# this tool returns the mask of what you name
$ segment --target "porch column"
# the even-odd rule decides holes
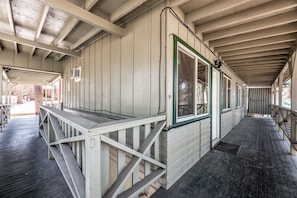
[[[51,83],[51,99],[52,107],[54,107],[55,91],[54,93],[54,83]]]
[[[2,98],[3,92],[3,68],[4,67],[0,66],[0,74],[1,72],[0,79],[0,104],[3,104]]]
[[[281,73],[280,72],[278,81],[279,93],[279,97],[278,95],[279,99],[279,106],[282,106],[282,98],[283,84],[283,78],[284,74],[282,70]]]
[[[283,71],[281,71],[279,75],[277,83],[278,89],[278,108],[277,106],[278,110],[277,121],[279,124],[282,120],[282,118],[280,108],[282,105],[282,91],[283,87],[282,89],[283,83]],[[283,138],[285,139],[285,134],[283,134]],[[277,127],[279,127],[278,129],[280,130],[280,126]]]
[[[297,109],[297,68],[297,64],[296,60],[297,56],[296,50],[288,62],[291,73],[291,109],[292,111],[296,111]],[[296,121],[297,117],[293,115],[292,114],[291,121],[291,137],[292,141],[296,142],[297,140],[297,126],[296,128],[297,123]],[[292,155],[297,155],[297,153],[292,144],[291,143],[291,148],[290,150]],[[295,114],[296,116],[297,114],[297,113]]]
[[[5,95],[5,104],[9,104],[8,95],[9,97],[9,81],[8,79],[4,82],[6,82],[5,86],[6,84]]]
[[[12,104],[12,99],[11,94],[12,96],[12,90],[11,92],[12,88],[10,83],[8,80],[8,104]]]

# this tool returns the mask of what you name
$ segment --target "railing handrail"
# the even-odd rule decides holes
[[[297,110],[293,110],[287,107],[277,105],[273,105],[273,103],[271,106],[277,107],[283,110],[289,111],[290,112],[294,114],[294,116],[297,116]]]
[[[40,106],[40,108],[51,114],[56,117],[62,121],[67,123],[69,124],[80,131],[81,132],[85,134],[86,133],[89,131],[89,128],[97,124],[97,123],[87,119],[80,117],[79,118],[79,119],[71,114],[64,111],[61,111],[55,108],[47,106]],[[89,125],[86,125],[86,123],[89,123]]]
[[[98,135],[108,133],[114,131],[125,129],[150,123],[161,121],[166,119],[166,115],[165,114],[152,116],[148,116],[133,118],[129,118],[118,120],[108,122],[100,123],[95,122],[82,117],[79,117],[79,119],[75,119],[78,117],[72,115],[72,114],[62,111],[59,110],[55,108],[47,106],[40,106],[40,108],[45,110],[59,119],[63,121],[68,123],[78,129],[83,133],[87,133],[88,132],[93,134],[91,135]],[[85,124],[88,123],[87,125]]]
[[[119,120],[108,122],[97,124],[97,126],[96,127],[89,130],[89,133],[92,133],[92,137],[94,135],[99,135],[121,130],[138,126],[144,125],[148,123],[152,123],[164,120],[166,119],[166,115],[164,114],[160,115],[152,116],[139,117],[135,118],[131,118]]]

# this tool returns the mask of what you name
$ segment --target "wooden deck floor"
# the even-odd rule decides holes
[[[221,141],[241,146],[236,155],[216,150],[210,151],[172,187],[168,191],[161,189],[154,194],[152,198],[181,197],[209,198],[222,197],[251,197],[256,198],[265,197],[286,198],[297,197],[297,157],[289,154],[289,147],[287,141],[282,139],[282,134],[276,131],[272,121],[268,118],[254,118],[248,117],[243,120]]]
[[[38,116],[32,116],[26,117],[11,118],[8,124],[0,134],[0,198],[9,197],[22,197],[31,198],[39,197],[50,198],[54,197],[57,198],[72,197],[72,195],[68,188],[66,183],[55,161],[47,159],[47,148],[44,142],[38,135]]]

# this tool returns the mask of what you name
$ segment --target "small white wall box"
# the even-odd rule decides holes
[[[74,79],[75,82],[77,82],[81,80],[81,67],[76,67],[78,68],[72,68],[70,71],[70,79]]]

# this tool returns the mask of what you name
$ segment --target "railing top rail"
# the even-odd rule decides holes
[[[67,112],[59,110],[55,108],[47,106],[40,106],[40,108],[48,112],[64,122],[68,123],[69,124],[80,131],[80,132],[87,133],[89,130],[90,129],[98,124],[98,123],[75,115],[73,115]]]
[[[55,108],[46,106],[40,106],[41,109],[43,109],[56,117],[61,120],[80,130],[82,132],[86,133],[88,132],[93,134],[91,135],[96,135],[108,133],[120,130],[134,127],[150,123],[152,123],[167,119],[166,118],[166,115],[159,115],[142,117],[125,119],[112,121],[108,122],[100,123],[95,122],[82,117],[77,116],[64,111],[61,111]]]
[[[285,110],[291,113],[292,113],[293,116],[297,117],[297,110],[291,110],[290,108],[282,106],[276,105],[270,105],[276,107],[277,107],[282,110]]]
[[[103,123],[97,124],[97,126],[93,128],[89,131],[92,135],[96,135],[108,133],[115,131],[121,130],[138,126],[150,123],[158,122],[159,121],[164,120],[166,119],[166,115],[157,115],[147,117],[149,116],[144,117],[132,118],[114,121]]]

